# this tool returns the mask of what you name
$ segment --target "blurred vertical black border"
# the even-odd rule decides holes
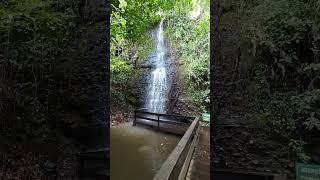
[[[105,47],[106,51],[106,62],[107,68],[106,66],[107,76],[107,82],[108,86],[107,99],[108,100],[106,104],[107,104],[107,110],[106,108],[107,114],[106,120],[107,122],[107,128],[111,129],[110,128],[110,35],[110,17],[112,12],[111,8],[111,4],[110,0],[106,0],[105,2],[108,10],[107,17],[107,22]],[[107,143],[109,150],[108,154],[109,153],[108,157],[111,157],[110,156],[110,131],[111,130],[107,131]],[[110,173],[110,158],[109,159],[109,161],[107,162],[109,170]],[[109,178],[110,180],[110,175]]]
[[[211,101],[210,110],[211,116],[210,123],[210,168],[211,178],[212,180],[213,166],[213,158],[214,160],[213,151],[213,144],[214,146],[213,138],[215,130],[215,126],[216,118],[218,114],[218,109],[219,107],[218,102],[219,90],[217,84],[218,77],[217,76],[216,67],[217,63],[221,60],[221,48],[220,33],[219,24],[220,20],[219,13],[219,0],[211,0],[210,3],[210,103]]]

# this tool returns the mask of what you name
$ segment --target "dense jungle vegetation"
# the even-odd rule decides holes
[[[188,95],[190,95],[201,111],[209,111],[209,107],[210,101],[209,97],[210,91],[210,79],[209,44],[210,40],[209,36],[210,30],[210,16],[209,1],[195,1],[190,8],[177,8],[169,11],[168,15],[169,19],[167,32],[171,42],[173,51],[178,60],[182,65],[182,78],[187,80],[186,83]]]
[[[34,105],[41,98],[46,98],[46,94],[41,88],[49,84],[40,84],[41,80],[46,79],[47,83],[50,78],[50,66],[54,65],[56,56],[62,54],[70,38],[74,36],[73,32],[75,28],[75,20],[79,16],[77,7],[75,3],[64,1],[23,0],[1,1],[0,8],[0,47],[1,85],[2,89],[1,93],[7,93],[16,98],[19,103],[25,103]],[[5,84],[10,83],[11,85]]]
[[[130,98],[130,81],[139,68],[136,65],[147,56],[154,47],[153,42],[147,34],[148,28],[158,24],[161,19],[165,19],[166,27],[166,33],[171,45],[171,53],[175,55],[176,61],[180,62],[184,81],[189,88],[188,93],[198,108],[208,111],[210,101],[209,100],[209,1],[184,0],[178,1],[169,1],[153,0],[143,3],[139,1],[127,1],[121,0],[112,4],[113,10],[111,18],[111,96],[113,98],[111,102],[111,107],[126,107],[127,102],[134,104],[135,101]],[[197,10],[197,14],[194,18],[191,13]]]
[[[261,113],[257,119],[260,124],[271,125],[273,131],[285,139],[292,151],[295,152],[295,159],[303,161],[310,161],[312,153],[309,145],[319,143],[320,121],[320,63],[319,59],[320,47],[320,1],[316,0],[307,1],[299,0],[286,1],[282,0],[266,0],[250,1],[244,0],[233,4],[228,1],[221,1],[221,11],[224,13],[233,8],[238,8],[234,17],[238,17],[240,26],[241,27],[237,44],[242,50],[242,59],[250,64],[249,77],[253,79],[255,86],[256,98]]]
[[[295,179],[295,162],[303,162],[313,164],[320,164],[320,148],[319,144],[320,130],[320,87],[319,81],[320,73],[319,69],[320,33],[319,0],[306,1],[302,0],[221,0],[212,2],[211,21],[211,40],[212,90],[212,107],[214,119],[214,123],[211,127],[211,161],[213,169],[222,167],[246,169],[254,171],[270,171],[276,173],[286,174],[288,179]]]

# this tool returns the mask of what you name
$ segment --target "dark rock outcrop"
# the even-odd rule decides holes
[[[41,64],[45,72],[40,71],[38,79],[31,74],[29,69],[25,69],[18,74],[19,80],[7,78],[7,81],[0,80],[0,140],[0,162],[6,162],[0,168],[0,176],[4,178],[2,172],[9,176],[23,177],[29,179],[77,179],[77,155],[86,149],[106,147],[109,143],[109,63],[109,26],[110,10],[106,1],[102,0],[93,0],[89,1],[78,0],[74,1],[64,1],[65,4],[72,4],[79,9],[78,16],[72,20],[77,27],[73,34],[64,34],[70,42],[65,42],[61,47],[68,46],[57,56],[50,56],[52,62]],[[32,84],[35,78],[37,81],[36,91]],[[25,174],[20,174],[17,170],[22,169]],[[63,2],[58,4],[62,6]],[[85,128],[90,126],[94,128]]]
[[[107,122],[108,97],[108,67],[106,47],[107,35],[107,22],[103,21],[95,23],[84,28],[84,30],[71,46],[70,53],[63,57],[64,62],[55,66],[54,85],[55,89],[51,97],[53,108],[58,108],[61,110],[55,110],[55,113],[61,111],[62,116],[70,115],[75,118],[67,120],[66,117],[57,117],[58,121],[63,120],[72,122],[69,123],[88,123]]]
[[[211,21],[213,29],[213,33],[211,33],[211,41],[213,42],[211,46],[211,88],[213,105],[211,111],[213,113],[211,121],[211,166],[212,174],[214,168],[239,169],[244,169],[247,171],[270,171],[275,173],[288,174],[290,179],[291,168],[286,165],[292,163],[288,158],[288,148],[283,144],[279,138],[274,138],[268,129],[260,127],[256,124],[252,125],[254,119],[253,115],[259,113],[258,106],[255,97],[255,93],[250,89],[251,83],[247,75],[250,70],[251,62],[248,55],[247,50],[244,45],[239,43],[239,37],[241,26],[237,21],[236,8],[231,7],[231,5],[236,5],[236,1],[230,1],[231,4],[228,10],[223,9],[221,1],[213,1],[211,9]]]

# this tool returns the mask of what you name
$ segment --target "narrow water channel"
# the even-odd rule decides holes
[[[111,159],[111,180],[151,180],[172,151],[175,147],[180,139],[180,137],[151,130],[142,127],[132,126],[132,124],[126,124],[115,128],[111,128],[111,153],[110,151]]]

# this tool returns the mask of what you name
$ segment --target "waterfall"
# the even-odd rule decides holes
[[[156,51],[156,56],[157,58],[155,64],[155,68],[152,72],[152,75],[148,94],[148,98],[147,107],[150,112],[157,112],[161,113],[165,112],[166,97],[167,89],[167,75],[165,63],[165,57],[166,50],[164,42],[163,25],[163,20],[161,20],[157,33],[157,37],[156,40],[157,44]]]

